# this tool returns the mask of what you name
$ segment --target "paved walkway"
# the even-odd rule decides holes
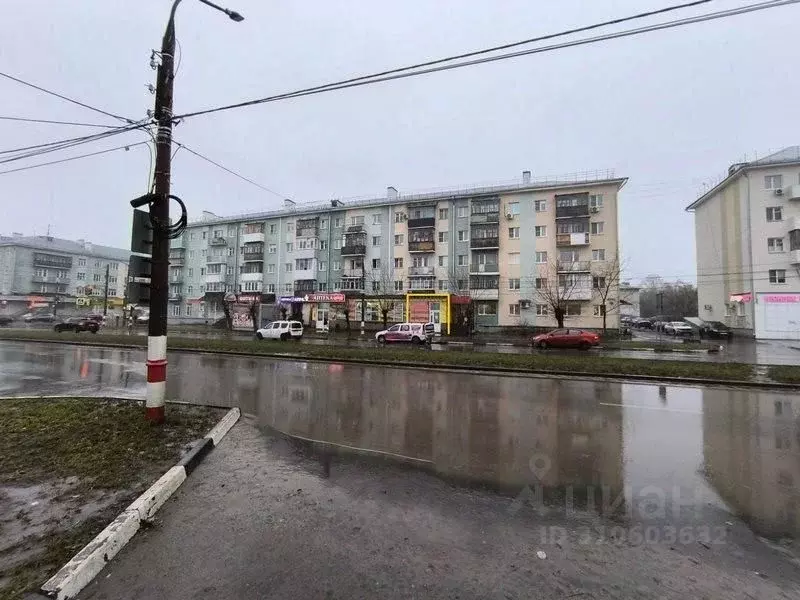
[[[800,592],[798,567],[756,540],[742,525],[723,546],[653,544],[641,546],[599,540],[577,545],[576,519],[571,520],[569,538],[557,544],[542,539],[547,526],[560,523],[546,520],[527,506],[512,511],[512,499],[452,485],[416,469],[361,459],[320,459],[309,446],[266,435],[245,418],[195,472],[162,511],[154,528],[142,531],[80,595],[83,600],[117,599],[454,598],[508,599],[537,598],[726,598],[797,598]],[[539,550],[546,551],[546,559],[536,557]]]

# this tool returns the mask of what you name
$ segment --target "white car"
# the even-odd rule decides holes
[[[260,340],[263,339],[269,339],[285,341],[292,339],[300,340],[303,335],[303,326],[301,322],[297,321],[276,321],[266,324],[268,325],[256,331],[256,338]]]
[[[663,329],[666,334],[671,335],[679,336],[680,335],[693,335],[693,330],[691,326],[684,322],[675,321],[673,322],[669,322],[664,324]]]
[[[380,331],[375,334],[375,338],[378,343],[407,342],[407,343],[422,344],[430,343],[433,338],[435,329],[433,323],[402,323],[393,326],[385,330]]]

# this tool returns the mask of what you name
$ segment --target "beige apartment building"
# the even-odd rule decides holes
[[[618,255],[618,192],[627,180],[607,171],[554,178],[534,178],[527,170],[519,180],[501,185],[443,190],[429,193],[403,194],[389,186],[385,197],[363,200],[335,200],[322,204],[299,205],[287,200],[282,210],[234,217],[210,215],[190,224],[181,237],[172,243],[170,275],[171,319],[185,321],[214,318],[221,315],[221,297],[227,292],[258,296],[275,311],[302,317],[305,323],[344,322],[345,309],[351,322],[364,321],[377,324],[387,308],[389,321],[430,319],[443,334],[461,321],[467,304],[472,326],[479,329],[527,326],[553,327],[556,323],[547,292],[555,292],[567,315],[565,326],[597,329],[603,325],[600,290]],[[617,285],[607,299],[607,326],[618,326]]]
[[[725,178],[686,208],[695,214],[695,229],[699,316],[705,320],[721,321],[743,334],[762,339],[800,339],[800,146],[792,146],[758,160],[731,165]]]

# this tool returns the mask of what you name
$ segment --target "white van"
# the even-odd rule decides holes
[[[297,321],[275,321],[267,324],[264,328],[256,330],[256,339],[269,339],[285,341],[291,339],[300,340],[303,335],[303,326],[301,322]]]

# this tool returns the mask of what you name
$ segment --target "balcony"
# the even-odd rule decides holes
[[[206,256],[206,264],[225,264],[227,261],[227,256],[223,255],[217,256],[211,255]]]
[[[407,224],[408,229],[435,228],[436,221],[435,217],[425,217],[419,218],[408,219]]]
[[[182,299],[182,295],[179,293],[170,291],[168,296],[168,300],[171,302],[180,302]]]
[[[584,282],[582,281],[573,285],[568,284],[561,289],[565,289],[564,296],[565,300],[572,301],[587,301],[592,299],[593,295],[593,290],[590,281]]]
[[[354,245],[346,245],[341,248],[341,256],[362,256],[366,254],[366,244],[356,244]]]
[[[246,233],[242,234],[241,242],[244,244],[255,243],[259,242],[263,243],[265,240],[265,235],[263,231],[256,232]]]
[[[431,291],[435,290],[435,285],[436,283],[434,278],[422,278],[417,280],[413,279],[410,279],[408,289],[411,291]]]
[[[294,280],[294,292],[295,296],[299,296],[316,292],[317,281],[314,279],[307,279],[303,280]]]
[[[473,248],[499,248],[499,237],[481,237],[475,238],[474,236],[471,240],[470,247]]]
[[[477,300],[499,300],[499,290],[496,288],[477,288],[475,289],[470,289],[469,295],[472,299]]]
[[[182,273],[177,275],[170,275],[169,280],[168,280],[170,284],[182,284],[183,282],[183,277]]]
[[[71,279],[63,277],[45,276],[47,277],[35,275],[32,278],[33,283],[65,284],[69,284],[70,280]]]
[[[218,273],[206,273],[204,277],[205,283],[224,283],[226,276],[224,272]]]
[[[412,266],[408,268],[408,272],[409,276],[426,276],[430,277],[434,276],[434,267],[428,266]]]
[[[218,236],[214,237],[212,237],[209,241],[209,245],[212,246],[223,246],[227,245],[227,241],[224,237]]]
[[[245,253],[242,258],[243,262],[263,262],[264,258],[263,253]]]
[[[295,244],[292,256],[295,259],[313,259],[316,255],[316,249],[314,246],[302,248]]]
[[[349,278],[364,278],[364,271],[363,267],[358,267],[356,268],[347,268],[343,269],[342,273],[342,277]]]
[[[365,291],[364,279],[352,278],[354,279],[345,279],[341,280],[339,287],[341,291]]]
[[[175,266],[183,266],[185,263],[185,259],[183,253],[179,255],[170,255],[168,260],[170,265]]]
[[[253,271],[251,272],[240,272],[240,279],[242,282],[253,281],[263,281],[263,271]]]
[[[788,200],[800,200],[800,185],[796,184],[788,187],[785,194]]]
[[[435,252],[435,241],[431,240],[429,241],[410,241],[408,244],[408,252],[431,253]]]
[[[474,212],[471,214],[470,221],[472,223],[499,223],[499,211],[497,212]]]
[[[72,258],[54,255],[50,255],[38,253],[34,253],[33,258],[33,265],[36,266],[50,267],[64,269],[70,269],[73,264]]]
[[[311,237],[317,237],[319,230],[318,226],[319,222],[319,218],[314,218],[310,219],[298,219],[296,222],[296,238]]]
[[[470,274],[499,274],[499,264],[495,263],[488,263],[482,264],[479,263],[475,264],[470,264]]]
[[[798,250],[790,250],[789,255],[789,263],[795,265],[800,265],[800,249],[796,249]]]
[[[559,260],[557,267],[557,273],[584,272],[590,272],[591,262],[587,261],[561,262]]]
[[[580,218],[586,218],[590,216],[590,209],[587,198],[586,204],[582,204],[575,206],[556,207],[556,212],[555,219]]]
[[[557,234],[556,239],[556,246],[559,247],[588,245],[590,242],[588,233],[568,233],[564,234]]]

